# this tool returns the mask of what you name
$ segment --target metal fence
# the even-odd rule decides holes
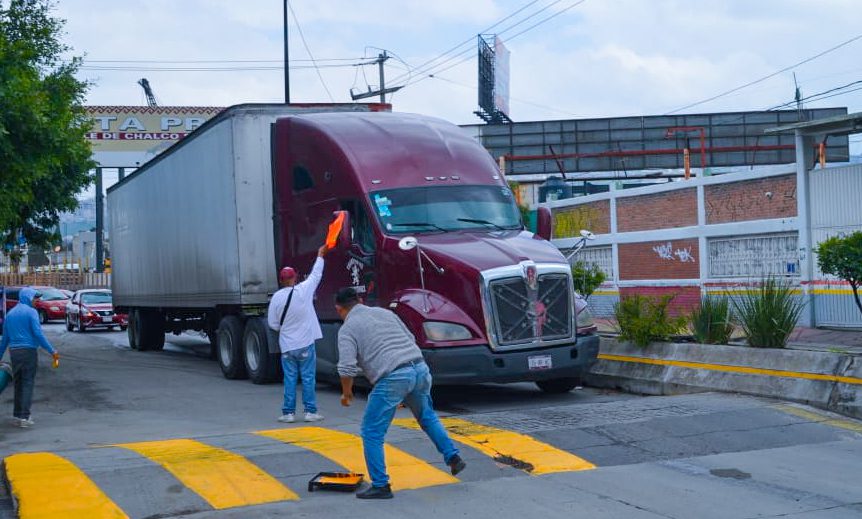
[[[111,288],[111,273],[53,271],[51,272],[7,273],[0,273],[0,286],[51,286],[63,289],[74,290],[89,288]]]

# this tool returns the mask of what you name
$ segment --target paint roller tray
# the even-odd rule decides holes
[[[318,490],[329,490],[345,492],[353,492],[358,489],[363,481],[364,475],[362,474],[341,472],[320,472],[309,481],[308,486],[308,491],[311,492]]]

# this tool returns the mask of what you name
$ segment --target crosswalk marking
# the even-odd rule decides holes
[[[120,444],[115,446],[131,450],[159,464],[172,474],[186,486],[195,492],[216,509],[220,509],[289,500],[300,499],[297,495],[274,478],[240,455],[190,439],[170,440]]]
[[[491,457],[496,461],[515,467],[535,475],[559,472],[581,471],[597,468],[594,464],[574,455],[528,436],[456,418],[442,418],[441,420],[453,440],[469,446]],[[394,420],[395,425],[416,430],[421,429],[413,417]]]
[[[339,431],[317,427],[300,427],[256,432],[256,434],[313,451],[333,461],[350,471],[365,474],[367,479],[368,473],[364,460],[361,437]],[[457,483],[458,479],[438,469],[426,462],[390,445],[386,444],[384,448],[386,463],[393,490],[413,489],[446,484]]]
[[[18,511],[20,519],[51,518],[61,517],[65,519],[100,519],[129,518],[107,495],[102,492],[90,478],[68,460],[52,453],[41,452],[16,454],[5,458],[6,476],[19,505]]]

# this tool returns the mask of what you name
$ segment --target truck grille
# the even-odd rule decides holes
[[[502,346],[538,341],[551,341],[570,337],[572,333],[571,299],[569,278],[566,274],[551,273],[538,275],[537,290],[530,290],[525,279],[521,277],[507,278],[491,281],[489,285],[498,344]]]

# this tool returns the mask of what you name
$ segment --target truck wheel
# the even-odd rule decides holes
[[[543,392],[551,394],[560,394],[569,392],[581,383],[579,378],[572,377],[570,378],[564,378],[540,381],[537,381],[536,384]]]
[[[218,362],[225,378],[230,379],[242,379],[247,377],[243,351],[243,324],[240,318],[236,316],[230,315],[223,318],[220,323],[217,331],[218,353]]]
[[[165,325],[163,316],[160,311],[153,309],[140,309],[139,314],[142,325],[140,338],[141,350],[160,351],[164,348],[165,338]]]
[[[246,322],[243,340],[245,367],[251,381],[256,384],[263,384],[275,381],[278,377],[278,365],[281,357],[277,354],[270,354],[268,347],[268,330],[263,318],[254,318]]]
[[[127,329],[128,341],[131,349],[136,350],[140,350],[140,331],[141,323],[138,309],[133,308],[129,310],[128,319],[129,325]]]

